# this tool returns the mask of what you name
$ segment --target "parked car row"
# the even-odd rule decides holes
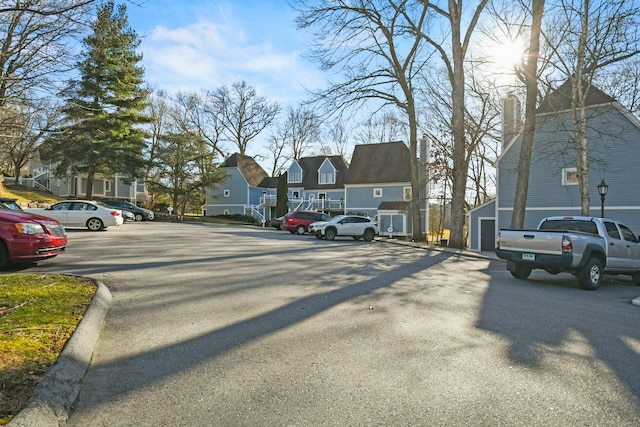
[[[154,212],[151,210],[142,208],[130,202],[121,200],[104,200],[101,202],[113,208],[114,208],[129,212],[133,215],[134,220],[139,222],[142,221],[150,221],[154,220]]]
[[[293,234],[304,234],[308,232],[320,239],[333,240],[338,236],[349,236],[357,240],[361,238],[366,241],[372,241],[376,235],[379,235],[379,227],[376,221],[364,215],[339,215],[333,218],[326,214],[320,212],[310,211],[293,211],[281,217],[273,219],[271,223],[272,227],[277,229],[286,230]]]
[[[111,226],[120,226],[125,220],[136,221],[150,221],[154,219],[154,212],[124,201],[113,200],[102,202],[79,200],[67,200],[58,202],[47,208],[35,208],[23,210],[14,198],[0,197],[0,269],[4,268],[9,262],[32,262],[52,258],[64,252],[67,242],[67,233],[65,227],[85,227],[92,231],[103,230]]]

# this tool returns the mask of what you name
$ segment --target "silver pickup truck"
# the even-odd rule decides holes
[[[580,286],[585,289],[594,290],[598,288],[602,280],[603,273],[630,275],[636,284],[640,284],[640,240],[628,227],[614,220],[592,217],[545,217],[540,223],[537,230],[500,229],[498,235],[495,252],[499,258],[507,260],[507,268],[515,278],[526,279],[533,269],[543,269],[550,273],[569,272],[575,275]]]

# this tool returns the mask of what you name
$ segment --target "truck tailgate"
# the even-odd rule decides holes
[[[500,249],[508,251],[527,252],[542,254],[557,255],[562,255],[562,244],[563,232],[554,231],[526,230],[500,230]]]

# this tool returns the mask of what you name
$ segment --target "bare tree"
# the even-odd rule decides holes
[[[637,115],[640,113],[640,61],[637,57],[620,63],[608,70],[610,72],[596,77],[596,85],[606,93],[610,95],[631,111]]]
[[[0,121],[3,132],[0,136],[0,144],[5,148],[5,152],[12,163],[12,170],[16,185],[21,177],[21,172],[50,131],[57,125],[62,115],[59,107],[43,99],[36,104],[28,105],[13,105],[7,104],[1,109],[2,113]]]
[[[419,34],[437,51],[445,65],[451,89],[452,109],[451,117],[453,140],[453,176],[451,212],[451,228],[449,245],[456,248],[463,248],[465,244],[464,230],[466,186],[469,164],[465,134],[465,59],[470,45],[471,37],[474,31],[488,0],[481,0],[469,10],[463,8],[463,0],[449,0],[447,9],[443,8],[436,4],[425,0],[424,2],[436,15],[442,19],[449,36],[448,42],[444,42],[440,32],[429,31],[428,27],[418,26],[414,27],[414,31]]]
[[[321,143],[321,151],[323,155],[339,155],[345,158],[348,157],[347,149],[349,144],[350,136],[350,131],[342,120],[337,120],[332,123],[325,126],[329,129],[326,132],[326,139],[330,142],[326,143]]]
[[[380,115],[372,115],[364,122],[359,127],[355,137],[355,141],[365,144],[405,140],[407,135],[407,124],[393,112],[387,111]]]
[[[421,218],[421,199],[425,193],[421,190],[418,159],[417,116],[414,92],[414,78],[429,64],[427,55],[423,53],[424,37],[414,29],[422,29],[426,24],[429,7],[427,3],[409,1],[335,0],[297,0],[295,5],[298,12],[297,23],[299,28],[310,30],[314,35],[315,41],[311,56],[324,70],[332,70],[344,76],[343,81],[330,84],[328,89],[314,93],[315,99],[330,112],[342,112],[350,108],[356,109],[368,102],[381,104],[380,108],[392,106],[405,113],[409,129],[409,145],[411,156],[411,177],[412,199],[411,207],[413,240],[424,241]]]
[[[558,8],[559,13],[553,27],[557,31],[555,39],[551,41],[556,67],[570,80],[572,91],[571,98],[572,136],[576,157],[576,166],[581,202],[581,214],[590,215],[589,182],[588,178],[589,164],[587,137],[587,119],[585,105],[591,85],[598,73],[611,65],[628,59],[640,53],[640,33],[636,30],[640,19],[640,8],[634,0],[612,0],[604,2],[587,0],[559,0]]]
[[[235,145],[241,154],[245,154],[250,141],[256,137],[268,126],[273,122],[279,112],[280,108],[276,102],[270,103],[264,97],[258,96],[254,88],[242,81],[233,83],[231,87],[224,86],[207,94],[215,105],[215,109],[218,113],[225,138]]]
[[[183,215],[187,210],[189,206],[201,206],[205,200],[205,188],[216,186],[224,177],[224,172],[216,167],[215,160],[217,152],[212,148],[210,141],[198,133],[203,129],[195,125],[199,113],[193,110],[194,106],[199,104],[199,97],[193,94],[178,94],[172,105],[160,104],[163,109],[163,131],[157,135],[156,156],[151,173],[150,187],[157,191],[170,194],[174,208],[179,215]]]
[[[269,156],[264,158],[270,158],[272,167],[271,176],[279,176],[284,170],[285,165],[291,158],[291,156],[286,154],[287,140],[286,142],[285,136],[278,132],[274,132],[269,137],[268,141],[269,141],[267,149],[269,153]]]
[[[10,100],[24,99],[37,93],[36,89],[42,92],[55,90],[61,73],[73,69],[73,51],[71,43],[74,37],[79,34],[90,15],[88,7],[90,2],[78,0],[69,0],[63,5],[57,0],[43,0],[35,2],[26,2],[19,0],[13,0],[13,6],[9,6],[10,2],[4,2],[0,10],[0,27],[2,35],[0,44],[0,107]]]
[[[511,228],[522,228],[524,224],[532,150],[535,132],[536,116],[536,105],[538,90],[538,59],[540,48],[540,36],[545,0],[533,0],[533,5],[531,17],[532,21],[530,34],[528,55],[522,68],[526,87],[525,116],[525,122],[520,152],[513,212],[511,223]]]
[[[291,152],[293,158],[298,159],[307,154],[312,145],[319,142],[320,134],[320,117],[309,109],[300,105],[296,107],[288,106],[284,120],[278,126],[278,131],[283,137]]]
[[[224,157],[224,153],[221,146],[223,126],[220,118],[220,112],[217,107],[218,105],[209,98],[206,93],[202,96],[196,93],[186,93],[178,92],[174,98],[174,102],[182,112],[179,122],[184,131],[188,131],[199,136],[209,147],[213,155]]]

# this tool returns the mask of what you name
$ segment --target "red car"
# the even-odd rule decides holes
[[[52,258],[65,251],[67,241],[66,231],[60,222],[56,220],[27,212],[12,210],[0,205],[0,269],[5,268],[9,262],[32,262]]]
[[[285,225],[280,227],[287,230],[292,233],[303,234],[308,231],[309,225],[314,222],[324,221],[328,221],[332,218],[326,214],[314,211],[294,211],[289,213],[283,223]]]

